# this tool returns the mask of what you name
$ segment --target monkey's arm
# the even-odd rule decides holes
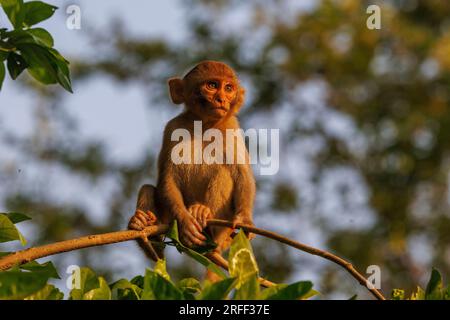
[[[172,214],[174,218],[177,219],[189,214],[185,206],[182,194],[175,180],[173,171],[171,169],[171,165],[167,164],[167,167],[163,169],[160,173],[159,179],[157,187],[159,198],[166,209]]]
[[[171,214],[178,222],[181,240],[186,245],[190,247],[197,245],[205,245],[206,237],[201,233],[203,228],[197,220],[190,214],[185,205],[181,191],[176,181],[172,166],[175,165],[168,159],[163,170],[160,170],[160,173],[157,190],[161,202],[165,210]]]
[[[176,219],[188,214],[188,211],[184,203],[182,193],[177,183],[175,176],[174,164],[171,158],[171,153],[174,143],[171,139],[172,132],[181,125],[176,123],[172,120],[167,125],[164,131],[162,148],[158,160],[158,177],[157,188],[158,198],[164,207],[164,210],[169,212]]]
[[[233,199],[235,210],[235,221],[247,224],[253,224],[252,217],[253,206],[255,197],[256,189],[255,182],[252,170],[250,164],[237,164],[236,167],[234,181],[235,184],[234,189]]]

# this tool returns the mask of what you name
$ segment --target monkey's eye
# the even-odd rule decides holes
[[[218,83],[214,81],[208,81],[206,85],[208,89],[217,89],[218,87]]]
[[[229,84],[225,86],[225,90],[228,92],[232,92],[233,90],[233,86],[230,84]]]

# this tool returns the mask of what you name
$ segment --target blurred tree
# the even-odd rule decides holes
[[[380,265],[382,272],[382,289],[386,292],[397,286],[411,290],[425,276],[431,265],[450,275],[450,224],[448,192],[450,117],[449,101],[450,63],[449,3],[442,1],[390,1],[324,0],[299,10],[295,1],[189,1],[185,2],[188,38],[176,44],[163,39],[141,39],[134,37],[120,23],[114,22],[109,32],[88,32],[101,54],[91,61],[72,61],[74,82],[80,82],[101,73],[120,83],[146,84],[151,104],[170,105],[166,93],[166,80],[203,59],[225,60],[236,68],[248,89],[249,99],[242,115],[244,127],[255,125],[281,128],[281,174],[268,178],[259,177],[256,222],[290,235],[317,246],[327,244],[329,248],[351,261],[363,272],[371,264]],[[118,182],[119,188],[110,193],[108,215],[101,226],[92,222],[88,211],[75,205],[61,205],[47,196],[47,190],[21,190],[6,197],[8,210],[38,212],[45,232],[40,241],[49,242],[81,233],[97,232],[122,228],[131,212],[137,189],[142,181],[151,178],[149,171],[157,154],[149,154],[134,164],[119,165],[105,155],[100,141],[79,142],[76,137],[76,126],[60,106],[65,102],[53,88],[36,88],[51,108],[40,114],[45,120],[63,122],[67,129],[58,136],[42,138],[44,131],[37,129],[33,143],[2,132],[4,142],[19,148],[33,161],[63,168],[86,179],[87,185],[94,186],[108,178]],[[307,275],[320,274],[324,291],[351,295],[358,289],[343,284],[338,268],[314,261],[296,265],[289,252],[276,245],[259,244],[255,241],[257,256],[264,274],[278,281],[286,280],[295,271],[309,269]],[[382,7],[382,30],[369,30],[366,26],[366,7],[374,3]],[[89,263],[103,248],[82,253]],[[7,181],[15,176],[15,171],[1,177]],[[247,18],[240,20],[234,16],[238,11]],[[185,276],[180,264],[172,267]]]

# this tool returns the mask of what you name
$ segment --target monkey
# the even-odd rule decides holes
[[[235,225],[239,223],[253,226],[253,208],[256,189],[254,176],[249,160],[249,156],[242,139],[233,140],[233,144],[224,148],[224,155],[243,146],[245,162],[237,162],[235,153],[232,163],[187,163],[175,164],[171,157],[174,148],[179,141],[172,141],[173,130],[182,129],[187,130],[193,138],[188,142],[196,153],[195,148],[205,149],[205,143],[195,144],[194,122],[201,121],[203,133],[209,129],[216,129],[225,136],[227,129],[240,130],[237,114],[244,102],[245,92],[234,70],[224,63],[216,61],[201,61],[182,78],[172,78],[168,80],[169,91],[172,102],[178,105],[184,104],[184,111],[169,121],[164,130],[162,146],[158,158],[158,173],[156,186],[144,185],[139,191],[135,214],[131,217],[128,227],[133,230],[141,230],[149,225],[160,224],[170,224],[175,218],[178,224],[181,243],[189,247],[202,246],[208,238],[201,232],[205,231],[218,244],[214,252],[221,254],[230,247],[233,229],[222,227],[207,227],[207,220],[213,218],[231,221]],[[153,250],[146,239],[140,239],[140,245],[144,248],[151,259],[155,260],[163,256],[162,250],[157,249]],[[208,271],[206,277],[212,281],[218,280],[216,275]],[[249,234],[251,240],[255,235]]]

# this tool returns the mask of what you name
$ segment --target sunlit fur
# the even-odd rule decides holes
[[[182,239],[189,245],[195,244],[190,241],[195,235],[186,215],[194,216],[197,221],[201,222],[206,218],[215,218],[248,224],[252,224],[252,213],[255,194],[255,184],[251,167],[248,163],[244,164],[181,164],[175,165],[171,160],[171,150],[179,142],[171,140],[172,131],[183,128],[188,130],[193,138],[194,121],[199,120],[203,121],[203,129],[216,128],[223,132],[227,129],[240,129],[236,115],[243,103],[245,91],[241,86],[235,72],[224,63],[212,61],[205,61],[200,63],[189,72],[183,79],[175,78],[169,80],[169,88],[172,101],[176,104],[185,104],[185,110],[181,114],[169,121],[164,130],[163,143],[158,162],[158,179],[156,188],[147,185],[141,190],[138,202],[138,209],[145,212],[153,212],[157,218],[157,223],[170,223],[175,217],[178,222]],[[207,230],[218,245],[217,251],[221,252],[229,247],[231,240],[231,230],[227,228],[215,227]],[[145,226],[134,216],[130,222],[130,227],[137,228]],[[207,87],[208,80],[217,82],[217,89]],[[208,278],[214,281],[214,274],[208,272]],[[232,85],[232,90],[225,90],[226,85]]]

